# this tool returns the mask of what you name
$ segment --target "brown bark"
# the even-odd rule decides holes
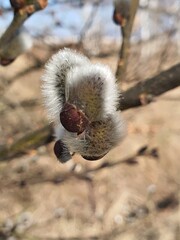
[[[165,71],[164,71],[157,75],[151,78],[150,78],[138,83],[123,93],[123,97],[120,102],[119,109],[124,110],[131,108],[136,107],[147,104],[154,100],[154,97],[158,96],[170,90],[179,86],[180,86],[180,64],[176,64],[178,65],[173,66],[169,69]]]
[[[53,139],[53,131],[52,126],[48,125],[44,127],[31,133],[26,135],[20,139],[16,141],[12,144],[10,146],[6,145],[0,148],[0,161],[4,161],[4,160],[13,158],[14,157],[19,156],[26,153],[30,150],[46,144],[52,141]]]
[[[25,0],[11,0],[11,5],[14,11],[14,16],[12,21],[7,29],[1,37],[0,40],[0,59],[3,58],[7,58],[6,54],[7,50],[8,47],[9,49],[9,43],[15,38],[18,31],[22,26],[23,24],[27,19],[29,17],[34,13],[45,8],[47,6],[48,2],[47,0],[31,0],[33,1]],[[12,61],[9,61],[9,65],[11,62]]]
[[[136,13],[139,4],[139,0],[133,0],[135,1],[131,1],[130,11],[130,15],[129,19],[125,19],[125,24],[120,26],[122,35],[122,44],[120,49],[118,62],[117,64],[116,77],[118,82],[123,81],[124,74],[126,70],[128,58],[130,50],[130,41],[132,29]]]

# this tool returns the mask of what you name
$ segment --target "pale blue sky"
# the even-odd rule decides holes
[[[47,36],[54,36],[58,37],[62,39],[71,38],[77,38],[79,35],[79,33],[83,26],[91,11],[92,6],[90,4],[86,4],[83,8],[72,7],[71,5],[67,4],[51,4],[53,0],[49,0],[49,4],[47,8],[34,14],[25,22],[25,26],[31,35],[35,36],[42,35],[45,31]],[[93,23],[92,28],[95,32],[100,31],[102,36],[107,36],[115,39],[119,38],[119,27],[115,25],[112,21],[112,16],[113,8],[111,0],[107,0],[105,4],[99,6],[98,11]],[[153,25],[154,17],[150,16],[148,25],[150,29],[150,34],[156,34],[160,31],[168,28],[172,28],[176,21],[174,17],[161,17],[160,20],[161,24],[158,30],[155,23]],[[9,12],[0,18],[0,32],[9,24],[12,18],[13,14]],[[52,10],[55,14],[55,19],[61,22],[62,26],[60,27],[54,25],[54,22],[50,14],[47,13],[52,12]],[[0,0],[0,5],[6,7],[10,6],[9,0]],[[140,36],[140,30],[136,30],[133,35],[137,40]],[[176,3],[180,0],[171,0],[171,5],[176,2]],[[169,4],[169,1],[163,0],[163,3]],[[96,26],[97,30],[94,30]]]

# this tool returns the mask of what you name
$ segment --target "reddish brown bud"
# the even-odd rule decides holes
[[[69,103],[65,103],[65,104],[60,114],[60,120],[63,126],[67,131],[72,132],[79,134],[83,132],[87,126],[88,126],[89,122],[87,118],[84,113],[80,110],[77,109],[75,105]]]
[[[9,65],[10,64],[15,60],[15,58],[13,59],[0,58],[0,65],[5,66]]]
[[[10,0],[11,6],[16,9],[19,9],[25,6],[26,3],[25,0]]]
[[[94,161],[98,160],[104,157],[107,153],[103,154],[105,155],[97,156],[82,156],[85,160]]]
[[[40,4],[41,9],[43,9],[47,6],[48,2],[48,0],[38,0],[39,6]]]
[[[19,12],[21,14],[26,14],[30,15],[37,11],[44,9],[47,6],[48,2],[47,0],[35,0],[31,1],[27,0],[10,0],[11,5],[14,9],[15,14],[16,13]]]
[[[54,146],[54,152],[58,160],[62,163],[64,163],[71,159],[71,155],[66,145],[60,140],[56,141],[56,142]]]
[[[113,20],[115,24],[122,26],[124,26],[126,22],[126,20],[120,13],[116,12],[116,11],[115,9],[113,16]]]

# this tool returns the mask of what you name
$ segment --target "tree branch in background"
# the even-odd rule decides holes
[[[8,56],[9,52],[10,51],[8,51],[14,40],[17,36],[20,30],[20,29],[27,18],[37,11],[44,9],[47,5],[48,1],[46,0],[31,0],[33,1],[25,0],[10,0],[11,5],[14,11],[14,16],[12,21],[7,29],[0,39],[0,64],[5,65],[3,66],[10,64],[14,59],[14,57]]]
[[[92,9],[89,16],[88,17],[83,27],[80,32],[79,36],[78,47],[79,48],[83,46],[83,41],[87,31],[88,31],[92,24],[96,15],[100,2],[98,1],[99,2],[94,2],[92,5]]]
[[[174,66],[167,70],[162,72],[154,77],[148,79],[138,83],[123,93],[123,97],[120,102],[119,109],[124,110],[135,107],[148,104],[154,100],[154,97],[158,96],[166,92],[179,86],[180,86],[180,64],[178,64]]]
[[[132,0],[134,1],[128,0],[115,0],[114,2],[115,8],[113,18],[114,22],[120,26],[122,35],[122,44],[120,49],[119,56],[116,73],[117,81],[122,81],[126,69],[127,63],[128,58],[130,50],[130,39],[134,20],[137,9],[139,4],[139,0]]]
[[[36,148],[40,146],[44,145],[52,141],[53,139],[53,130],[52,126],[48,125],[44,127],[31,133],[26,135],[9,146],[4,146],[0,148],[0,161],[1,161],[15,157],[20,155],[25,154],[31,149]]]
[[[152,78],[148,79],[136,84],[136,85],[124,92],[123,97],[120,102],[119,109],[124,110],[148,104],[153,100],[155,96],[158,96],[170,90],[180,86],[180,64],[178,64]],[[7,146],[1,147],[0,152],[0,161],[4,161],[7,159],[11,159],[16,156],[26,153],[28,150],[33,149],[48,143],[54,140],[52,136],[53,132],[52,126],[48,125],[44,127],[25,136],[11,145]]]

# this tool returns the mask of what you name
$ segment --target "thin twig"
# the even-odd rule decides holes
[[[12,21],[9,26],[0,39],[0,59],[3,58],[7,58],[6,54],[9,47],[10,42],[16,37],[17,33],[22,26],[25,21],[34,13],[45,8],[47,5],[47,0],[34,0],[30,1],[26,0],[18,1],[20,0],[11,0],[11,5],[14,10],[14,16]]]
[[[153,101],[155,97],[160,95],[179,86],[180,86],[180,64],[178,64],[174,66],[167,70],[162,72],[154,77],[148,79],[138,83],[123,93],[123,97],[120,102],[119,109],[124,110],[135,107],[141,106],[149,103]]]
[[[46,144],[52,141],[53,139],[53,130],[51,126],[48,125],[44,127],[31,133],[26,135],[9,146],[8,145],[1,147],[0,148],[0,161],[2,161],[6,159],[10,159],[14,157],[14,156],[18,156],[24,154],[26,154],[28,151],[29,150]]]
[[[118,60],[116,73],[117,81],[119,82],[123,80],[124,74],[126,69],[127,63],[128,58],[130,50],[130,40],[133,24],[136,12],[139,4],[139,0],[133,0],[135,1],[131,1],[130,11],[130,15],[129,19],[126,19],[126,23],[124,25],[120,26],[122,35],[122,43],[119,54],[119,58]]]
[[[86,34],[90,27],[91,27],[97,12],[98,8],[100,2],[95,3],[97,2],[93,3],[92,8],[92,9],[89,16],[88,16],[87,20],[84,25],[80,32],[79,36],[78,47],[79,48],[83,45],[83,41]]]

